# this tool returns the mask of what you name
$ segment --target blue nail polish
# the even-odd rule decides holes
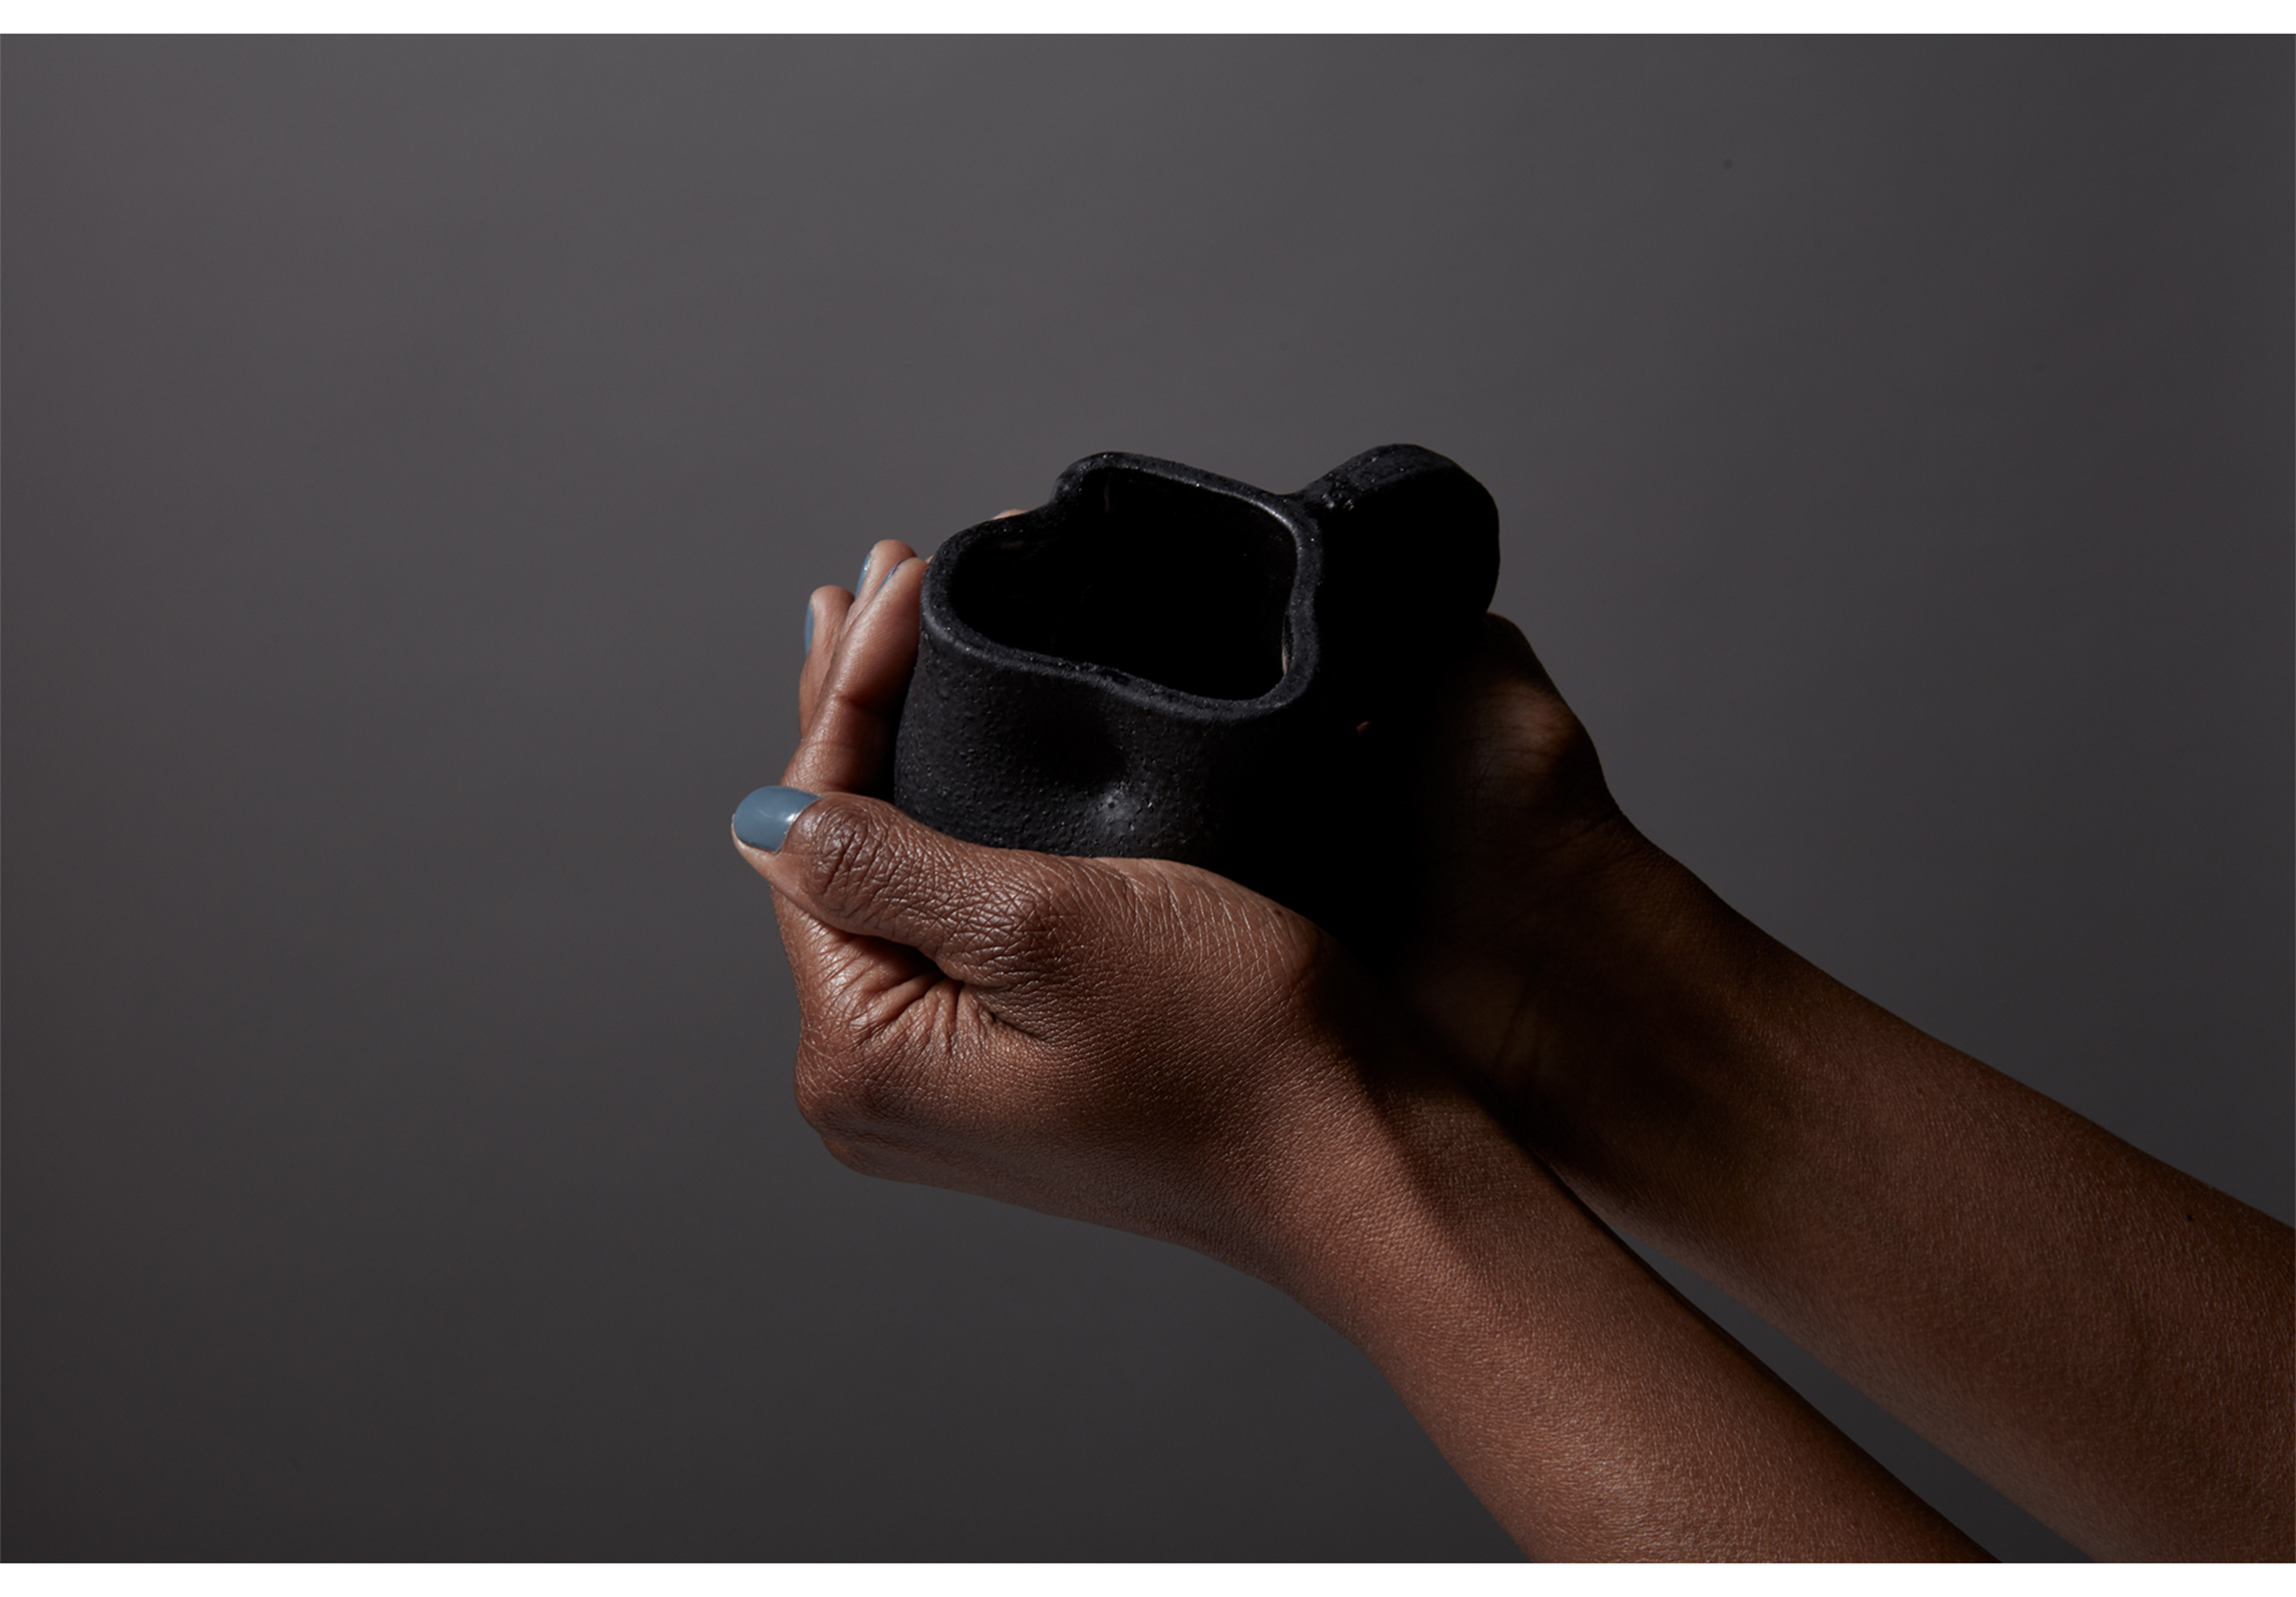
[[[869,557],[864,557],[864,561],[854,587],[857,600],[864,594],[866,582],[870,564],[873,554],[873,549]]]
[[[810,653],[815,629],[815,620],[810,598],[805,606],[804,621],[804,650]]]
[[[733,816],[733,828],[738,838],[749,846],[769,851],[778,850],[798,815],[818,798],[814,793],[788,787],[768,787],[753,792],[742,800]]]

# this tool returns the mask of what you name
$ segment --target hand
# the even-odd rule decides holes
[[[1540,1091],[1584,1056],[1558,1031],[1547,992],[1564,967],[1580,969],[1591,918],[1672,864],[1629,823],[1609,792],[1593,744],[1518,629],[1492,614],[1474,651],[1410,714],[1372,725],[1363,739],[1363,764],[1395,798],[1387,814],[1393,835],[1410,838],[1410,848],[1391,851],[1374,877],[1351,870],[1354,906],[1340,926],[1346,941],[1484,1087],[1502,1116],[1520,1123],[1538,1115]]]
[[[1850,992],[1753,927],[1628,824],[1605,790],[1591,744],[1513,628],[1492,619],[1483,647],[1414,728],[1374,728],[1408,849],[1388,852],[1396,878],[1368,924],[1346,937],[1481,1086],[1494,1112],[1603,1219],[1656,1244],[1754,1307],[1929,1438],[2086,1550],[2104,1557],[2287,1557],[2296,1540],[2289,1405],[2245,1401],[2239,1392],[2290,1389],[2292,1277],[2289,1229],[2184,1176]]]
[[[890,542],[873,551],[861,600],[827,589],[813,599],[814,639],[801,680],[801,744],[783,782],[814,795],[775,849],[740,846],[773,887],[802,1008],[797,1090],[802,1110],[840,1160],[869,1174],[953,1188],[1181,1243],[1277,1282],[1295,1282],[1300,1251],[1314,1252],[1320,1203],[1346,1189],[1350,1151],[1378,1141],[1352,1032],[1378,1028],[1348,956],[1307,920],[1218,876],[1166,861],[1073,859],[971,846],[926,829],[871,795],[885,792],[894,715],[913,660],[922,562]]]
[[[737,843],[773,888],[802,1009],[797,1096],[833,1153],[859,1171],[961,1190],[1178,1242],[1286,1289],[1369,1352],[1462,1475],[1529,1552],[1558,1557],[1968,1557],[1974,1548],[1660,1283],[1484,1114],[1331,937],[1298,915],[1210,873],[1161,861],[1069,859],[971,846],[931,832],[881,802],[894,710],[913,662],[921,565],[902,544],[874,550],[859,600],[826,588],[811,601],[815,634],[801,685],[802,742],[780,788],[753,795],[737,815]]]

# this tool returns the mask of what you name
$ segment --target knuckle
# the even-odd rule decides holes
[[[839,803],[820,806],[799,819],[805,829],[805,888],[822,903],[843,906],[870,897],[884,872],[889,848],[889,826],[886,815],[875,805]]]
[[[1021,946],[1058,942],[1058,928],[1073,917],[1076,889],[1063,870],[1036,866],[1030,868],[1018,871],[996,884],[986,905],[984,918],[999,928],[1008,942]]]
[[[1093,923],[1092,888],[1068,862],[1040,859],[984,885],[974,916],[987,962],[1009,977],[1055,977],[1071,971],[1086,951],[1082,940]]]

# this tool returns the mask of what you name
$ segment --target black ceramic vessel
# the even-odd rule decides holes
[[[1367,451],[1295,494],[1275,494],[1175,463],[1123,453],[1092,455],[1067,469],[1042,507],[961,531],[937,551],[924,578],[919,656],[896,738],[894,802],[920,820],[969,841],[1074,855],[1162,857],[1206,866],[1310,911],[1335,842],[1332,816],[1354,772],[1359,729],[1386,716],[1412,714],[1416,690],[1473,641],[1495,584],[1498,556],[1496,507],[1480,484],[1445,458],[1413,445]]]

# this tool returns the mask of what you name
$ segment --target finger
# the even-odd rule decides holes
[[[871,545],[854,589],[856,602],[864,601],[884,576],[904,560],[914,557],[915,550],[902,541],[887,539]]]
[[[904,556],[889,572],[875,577],[866,596],[848,607],[811,703],[802,740],[783,777],[784,784],[814,792],[889,792],[893,734],[899,705],[916,658],[918,615],[924,561]]]
[[[807,612],[807,647],[799,685],[800,739],[804,739],[812,725],[820,693],[836,654],[836,645],[854,601],[843,589],[825,586],[810,595]]]
[[[776,891],[772,897],[784,947],[797,987],[805,1026],[850,1027],[878,1012],[898,1014],[946,977],[914,948],[873,936],[856,935],[826,921],[787,892]],[[737,849],[771,881],[773,873],[766,867],[798,814],[818,798],[809,792],[779,787],[760,790],[746,797],[732,818]]]
[[[1475,673],[1526,678],[1559,700],[1559,692],[1525,636],[1513,622],[1493,612],[1483,617],[1483,633],[1470,657]]]
[[[1359,753],[1385,770],[1408,769],[1432,747],[1476,741],[1493,703],[1519,697],[1522,686],[1531,687],[1539,704],[1565,716],[1569,713],[1551,679],[1522,632],[1507,619],[1494,613],[1484,615],[1472,650],[1447,666],[1426,684],[1414,715],[1387,715],[1358,729]]]
[[[820,689],[834,660],[847,618],[890,571],[915,552],[900,540],[882,540],[870,546],[852,592],[832,586],[817,589],[808,599],[805,627],[806,656],[800,679],[800,737],[809,731]]]
[[[742,850],[759,873],[805,914],[848,937],[877,939],[916,950],[948,976],[992,990],[1032,975],[1047,975],[1051,951],[1080,920],[1106,921],[1128,901],[1122,880],[1090,863],[964,843],[932,830],[881,801],[850,795],[797,795],[787,800],[794,810],[776,848],[745,837]]]
[[[877,938],[852,935],[823,921],[785,893],[772,894],[784,949],[808,1024],[825,1022],[833,1026],[866,1025],[877,1014],[899,1015],[945,976],[915,949]]]

